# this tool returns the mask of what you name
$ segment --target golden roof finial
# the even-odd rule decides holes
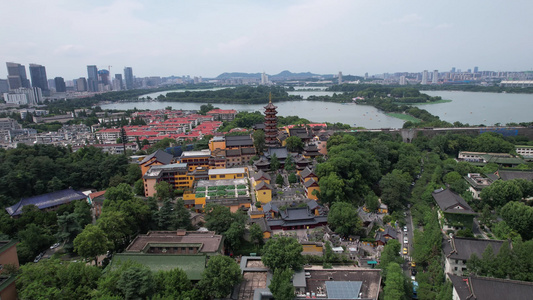
[[[269,94],[269,103],[273,103],[271,101],[271,91]]]

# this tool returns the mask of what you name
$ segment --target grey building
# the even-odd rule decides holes
[[[17,89],[22,87],[29,88],[31,87],[29,80],[27,78],[25,67],[25,66],[17,63],[7,62],[6,64],[8,72],[8,81],[10,89]]]
[[[46,72],[46,70],[44,66],[36,64],[30,64],[29,67],[31,79],[32,86],[35,87],[39,87],[42,91],[46,91],[49,89],[48,86],[48,82]]]
[[[85,77],[80,77],[76,82],[76,90],[79,92],[83,92],[88,90],[88,86],[87,81]]]
[[[132,69],[131,67],[125,67],[124,70],[125,86],[127,90],[133,89],[134,85]]]
[[[87,82],[88,86],[88,90],[92,92],[94,92],[98,91],[98,68],[94,65],[89,65],[87,66],[88,76]]]
[[[64,79],[61,77],[55,77],[54,79],[56,88],[56,92],[66,92],[66,85]]]

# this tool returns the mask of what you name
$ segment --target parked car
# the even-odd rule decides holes
[[[411,270],[411,274],[412,276],[416,276],[417,272],[415,268],[412,268]]]
[[[404,226],[403,229],[404,232],[407,232],[408,230],[407,226]]]
[[[408,244],[408,238],[406,235],[404,238],[404,244]]]
[[[405,246],[403,249],[403,253],[404,255],[408,254],[408,250]]]
[[[54,249],[60,246],[60,243],[59,242],[54,244],[50,247],[50,249]]]

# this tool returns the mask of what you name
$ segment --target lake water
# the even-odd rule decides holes
[[[483,124],[486,125],[493,125],[497,123],[504,124],[514,122],[529,122],[533,121],[533,94],[486,93],[474,92],[450,91],[421,91],[432,96],[440,96],[444,99],[454,100],[452,102],[417,106],[426,110],[432,114],[440,117],[441,119],[452,123],[456,121],[473,125]]]
[[[454,100],[452,102],[418,106],[434,115],[438,116],[443,120],[450,122],[458,121],[462,123],[491,125],[498,123],[505,124],[511,122],[528,122],[533,121],[533,95],[523,94],[507,94],[449,91],[423,91],[432,96],[440,96],[444,99]],[[334,123],[339,122],[355,126],[360,126],[371,129],[380,128],[402,128],[404,121],[386,115],[372,106],[301,100],[303,101],[275,102],[279,116],[298,116],[314,122],[329,122]],[[124,110],[136,108],[141,110],[148,109],[163,109],[170,105],[173,109],[198,110],[203,103],[177,102],[150,102],[127,102],[102,105],[102,109],[113,109]],[[234,109],[238,111],[263,111],[264,104],[221,104],[213,103],[214,106],[223,109]],[[311,95],[331,95],[335,92],[319,91],[300,91],[296,90],[288,93],[295,95],[301,95],[304,99]],[[155,98],[160,94],[165,94],[171,91],[165,91],[144,95]]]

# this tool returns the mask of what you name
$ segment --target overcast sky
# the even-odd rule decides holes
[[[183,75],[214,77],[223,72],[264,72],[274,75],[284,70],[330,74],[340,72],[356,75],[429,70],[447,71],[454,67],[464,70],[478,66],[480,70],[509,71],[533,70],[533,1],[467,0],[431,1],[407,0],[399,1],[385,0],[339,1],[333,0],[225,1],[104,0],[33,0],[0,0],[0,57],[4,60],[0,69],[0,78],[7,78],[6,61],[25,64],[29,76],[28,63],[44,64],[49,79],[59,76],[69,79],[87,76],[86,65],[94,65],[106,69],[111,64],[111,74],[122,73],[125,66],[132,66],[135,77]]]

